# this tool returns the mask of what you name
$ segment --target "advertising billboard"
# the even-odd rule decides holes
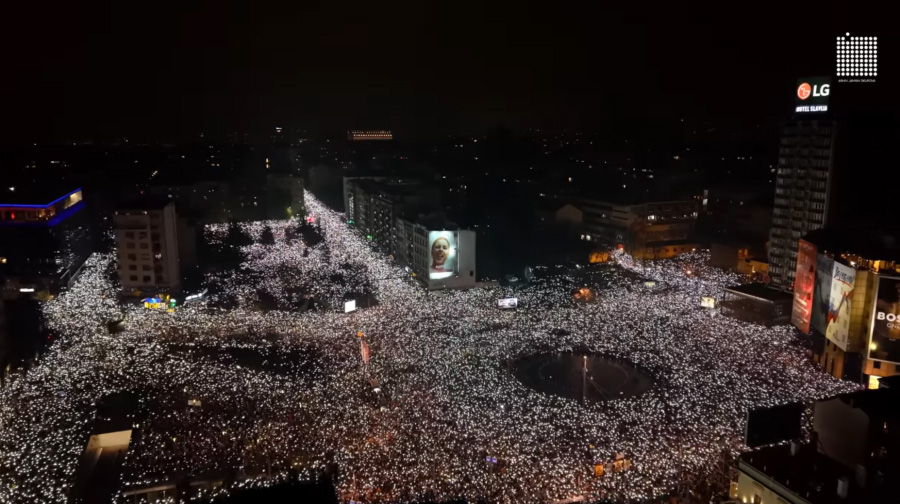
[[[826,338],[846,352],[849,332],[849,323],[853,289],[856,275],[855,269],[840,263],[834,262],[829,307],[826,319]]]
[[[700,302],[701,307],[708,308],[715,308],[716,306],[716,298],[712,297],[707,297],[703,296],[705,297],[701,297],[701,304]]]
[[[795,96],[795,113],[821,112],[828,112],[828,102],[830,93],[831,81],[830,77],[809,77],[798,79]]]
[[[457,246],[456,233],[452,231],[430,231],[428,242],[429,246],[427,250],[429,255],[428,259],[429,269],[429,279],[441,279],[450,277],[457,273]]]
[[[517,307],[517,297],[505,297],[507,298],[502,298],[498,300],[498,307],[502,309],[511,309]]]
[[[878,289],[876,297],[875,314],[873,318],[871,338],[869,348],[869,358],[872,359],[900,363],[900,278],[892,277],[879,277]]]
[[[826,333],[831,294],[831,285],[834,267],[834,261],[826,256],[819,254],[816,259],[816,270],[812,312],[810,316],[810,322],[811,328],[815,330],[820,334],[824,336]]]
[[[801,239],[798,245],[797,264],[794,283],[794,297],[792,311],[791,323],[804,334],[808,334],[810,330],[810,317],[813,305],[813,293],[815,280],[817,247],[813,244]]]
[[[345,302],[344,305],[344,313],[349,313],[355,311],[357,308],[356,304],[356,300],[354,299],[355,300],[350,300]]]

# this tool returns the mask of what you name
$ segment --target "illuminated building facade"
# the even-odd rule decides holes
[[[795,284],[792,323],[801,333],[809,334],[812,341],[814,362],[826,372],[836,377],[869,384],[874,389],[879,379],[897,373],[900,363],[873,354],[871,333],[875,314],[879,283],[885,277],[900,276],[900,241],[882,230],[867,226],[828,227],[810,233],[797,242],[795,250],[798,258],[798,280]]]
[[[396,218],[407,212],[414,208],[416,212],[429,213],[438,209],[441,201],[439,187],[431,184],[423,183],[419,180],[381,177],[370,178],[364,177],[344,177],[345,214],[348,220],[368,238],[375,245],[386,251],[394,250],[393,238]]]
[[[348,139],[351,141],[389,141],[393,139],[392,132],[389,130],[350,130],[348,133]]]
[[[124,291],[139,295],[138,292],[156,294],[158,290],[173,293],[181,289],[181,276],[179,255],[177,218],[174,204],[165,202],[142,202],[128,205],[115,212],[114,221],[118,263],[119,278]]]
[[[450,288],[470,288],[475,286],[476,280],[475,272],[476,258],[476,235],[475,231],[454,229],[455,225],[445,222],[440,226],[441,219],[429,219],[424,216],[417,220],[398,217],[395,222],[392,255],[399,264],[409,267],[417,279],[430,290]],[[446,243],[450,250],[450,257],[447,268],[436,274],[433,267],[435,259],[434,248],[440,243]]]
[[[47,188],[16,188],[10,187],[0,192],[0,267],[0,278],[5,278],[3,289],[4,298],[44,291],[54,294],[74,281],[92,250],[92,239],[89,222],[85,211],[82,190],[54,190]]]
[[[691,239],[698,212],[698,204],[695,200],[669,201],[615,202],[586,199],[573,199],[570,203],[559,209],[556,214],[557,221],[566,221],[574,223],[582,239],[612,246],[619,246],[636,259],[652,259],[667,258],[693,251],[697,246]]]

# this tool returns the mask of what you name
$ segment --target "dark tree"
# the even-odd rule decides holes
[[[265,226],[261,234],[261,243],[265,245],[271,245],[275,244],[275,239],[274,234],[272,230],[269,226]]]
[[[252,238],[243,230],[237,221],[233,220],[229,222],[228,233],[225,240],[225,244],[229,246],[236,247],[246,246],[252,244],[253,242]]]

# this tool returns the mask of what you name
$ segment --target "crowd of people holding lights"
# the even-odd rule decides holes
[[[135,434],[122,465],[120,497],[127,491],[182,479],[223,479],[230,482],[204,498],[245,487],[277,484],[292,478],[310,478],[331,466],[340,501],[383,502],[461,499],[497,502],[552,502],[566,499],[634,501],[668,496],[686,480],[712,482],[722,455],[739,453],[748,409],[823,397],[856,389],[813,368],[787,327],[767,328],[727,318],[699,305],[700,296],[713,295],[738,278],[707,266],[703,252],[636,265],[626,254],[613,254],[614,264],[573,268],[539,267],[532,283],[514,288],[519,308],[499,311],[496,300],[512,293],[505,286],[429,293],[390,258],[376,252],[335,212],[306,192],[306,205],[324,240],[314,245],[291,235],[292,220],[241,224],[254,243],[240,247],[244,260],[235,271],[212,274],[206,280],[210,294],[169,312],[119,300],[114,253],[93,255],[75,286],[43,306],[44,316],[58,338],[34,366],[10,376],[0,392],[0,502],[65,502],[83,450],[98,421],[98,404],[120,393],[137,399],[126,415]],[[641,396],[587,403],[530,390],[510,373],[510,365],[523,356],[568,351],[591,352],[629,361],[652,375],[654,386]],[[259,291],[289,301],[299,290],[321,302],[322,309],[261,309],[257,300]],[[349,314],[342,311],[346,292],[370,291],[377,302]],[[212,225],[205,231],[208,241],[225,240],[226,226]],[[574,298],[574,288],[591,290],[590,302]],[[363,341],[371,351],[367,366],[359,352]],[[274,244],[259,239],[268,228],[274,236]],[[110,331],[110,320],[122,320],[120,331]]]

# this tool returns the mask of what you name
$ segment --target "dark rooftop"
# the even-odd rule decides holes
[[[837,254],[846,253],[858,255],[870,260],[900,260],[900,229],[881,225],[867,225],[863,224],[851,226],[832,226],[809,232],[803,239],[816,245],[819,252],[825,251]]]
[[[762,283],[751,283],[723,289],[726,291],[737,294],[756,298],[762,300],[772,302],[787,301],[793,299],[793,294],[772,288]]]
[[[814,504],[880,502],[866,500],[867,490],[856,484],[854,472],[816,450],[815,446],[803,445],[797,453],[792,456],[790,444],[773,446],[742,454],[740,458],[739,469],[758,478],[744,466],[749,466],[784,488],[779,493],[790,492]],[[837,492],[838,480],[843,477],[849,478],[848,498],[841,498]],[[767,481],[760,482],[771,488],[775,486]]]

